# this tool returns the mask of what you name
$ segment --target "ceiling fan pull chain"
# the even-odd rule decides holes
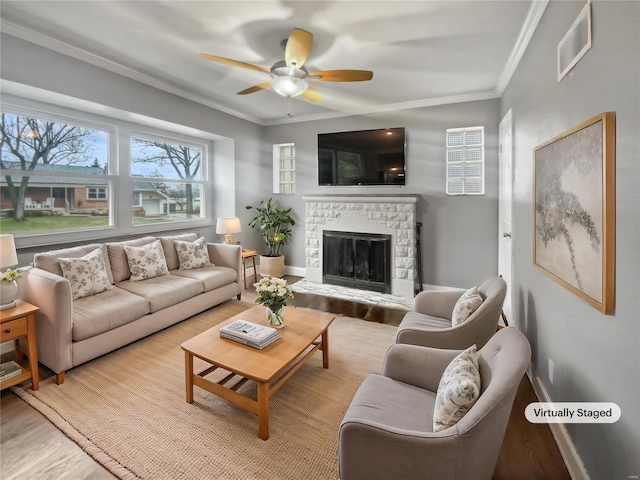
[[[287,96],[288,108],[287,116],[291,118],[293,118],[292,107],[292,98],[291,96]]]

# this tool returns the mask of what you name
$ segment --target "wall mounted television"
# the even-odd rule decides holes
[[[318,134],[318,186],[352,186],[375,185],[405,185],[405,127],[382,129]]]

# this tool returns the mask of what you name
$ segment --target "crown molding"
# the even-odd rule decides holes
[[[390,112],[425,107],[492,99],[501,97],[494,91],[486,91],[467,94],[427,99],[375,106],[360,107],[341,112],[334,112],[301,116],[299,117],[275,119],[263,121],[262,126],[270,126],[320,120],[362,115]]]
[[[497,84],[496,89],[496,94],[501,97],[526,50],[531,39],[535,31],[550,0],[534,0],[531,4],[526,18],[522,28]]]
[[[205,97],[160,80],[118,63],[38,32],[12,22],[3,19],[0,23],[0,32],[40,46],[79,60],[158,89],[215,109],[234,116],[254,123],[261,124],[261,120],[256,117],[243,113],[220,104]]]

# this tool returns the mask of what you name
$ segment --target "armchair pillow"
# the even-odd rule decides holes
[[[193,242],[174,240],[175,248],[178,256],[179,264],[179,270],[189,270],[206,267],[214,266],[210,261],[206,241],[204,237],[201,237]]]
[[[460,324],[467,320],[476,309],[481,305],[484,300],[476,285],[464,293],[455,304],[452,315],[452,327]]]
[[[433,431],[438,432],[455,425],[469,410],[479,397],[481,390],[481,383],[477,355],[477,346],[473,345],[456,356],[446,368],[441,378],[437,391],[433,420]]]
[[[138,247],[124,245],[124,249],[127,255],[128,265],[131,272],[130,281],[133,282],[168,274],[169,272],[160,240],[156,240],[149,244]]]
[[[113,288],[110,280],[107,274],[106,264],[104,258],[103,249],[100,247],[79,258],[59,258],[58,261],[62,270],[62,274],[70,283],[73,300],[100,293]]]

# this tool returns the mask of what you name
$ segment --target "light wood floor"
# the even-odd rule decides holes
[[[0,479],[5,480],[57,480],[61,479],[78,480],[99,480],[116,478],[96,462],[38,412],[25,403],[8,389],[1,393],[0,406]],[[494,475],[494,480],[571,480],[548,426],[544,424],[531,424],[524,417],[524,408],[530,403],[537,400],[526,375],[520,384]],[[242,301],[253,302],[256,296],[254,289],[250,286],[242,295]],[[41,380],[54,375],[47,367],[40,367]],[[292,284],[297,277],[286,277]]]

